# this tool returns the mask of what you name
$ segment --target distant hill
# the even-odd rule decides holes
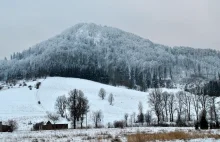
[[[147,39],[142,38],[133,34],[115,28],[93,24],[82,23],[74,26],[68,29],[61,34],[36,45],[20,53],[15,53],[11,56],[11,60],[0,61],[0,80],[7,80],[28,78],[26,79],[47,76],[76,77],[113,85],[122,85],[144,91],[148,88],[160,86],[165,87],[172,87],[172,83],[180,83],[188,79],[197,78],[208,80],[218,77],[218,72],[220,72],[220,52],[215,50],[207,49],[196,49],[188,47],[170,47],[154,43]]]

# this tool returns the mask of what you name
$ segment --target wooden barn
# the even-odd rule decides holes
[[[39,123],[37,127],[39,127],[34,129],[36,130],[55,130],[68,129],[68,124],[53,124],[49,121],[45,124],[47,125],[43,125],[42,123]]]
[[[3,125],[1,121],[0,123],[0,132],[12,132],[12,131],[11,127],[7,125]]]

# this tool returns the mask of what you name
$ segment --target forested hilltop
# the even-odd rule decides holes
[[[52,76],[71,77],[82,78],[113,85],[122,85],[143,91],[151,87],[171,87],[177,83],[187,83],[187,80],[194,78],[205,80],[217,79],[220,71],[220,52],[215,50],[207,49],[196,49],[188,47],[170,47],[154,43],[149,40],[140,37],[130,33],[125,32],[120,29],[92,24],[81,23],[83,24],[78,24],[68,29],[59,35],[36,45],[20,53],[15,53],[12,55],[10,60],[4,60],[0,61],[0,80],[24,79],[28,79],[47,76]]]

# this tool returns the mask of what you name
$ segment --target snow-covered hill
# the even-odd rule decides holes
[[[150,109],[147,104],[148,93],[144,92],[134,91],[136,90],[127,89],[124,87],[116,87],[82,79],[72,78],[50,77],[46,79],[42,79],[36,80],[42,82],[39,90],[33,88],[33,90],[29,90],[28,86],[22,87],[18,87],[18,85],[12,88],[0,91],[0,120],[6,121],[8,119],[15,119],[19,121],[20,129],[29,129],[32,127],[27,125],[30,120],[33,123],[41,121],[47,121],[46,115],[46,111],[53,112],[55,111],[54,107],[55,101],[58,96],[64,95],[68,96],[68,92],[74,89],[78,89],[82,90],[89,101],[90,111],[88,115],[88,119],[90,119],[91,112],[99,110],[103,110],[102,111],[104,115],[104,120],[103,124],[107,124],[108,122],[112,122],[116,120],[122,120],[125,113],[131,114],[134,112],[138,113],[138,104],[140,100],[143,104],[145,111]],[[99,88],[103,88],[107,91],[107,96],[105,100],[101,100],[98,96]],[[110,93],[113,93],[115,101],[113,106],[109,105],[107,98]],[[31,81],[26,84],[34,86],[36,83],[36,81]],[[41,105],[37,104],[40,100]],[[93,123],[90,120],[89,124]],[[177,91],[176,89],[171,91]],[[64,119],[60,121],[65,121]]]
[[[151,83],[156,81],[158,86],[167,87],[166,81],[175,82],[179,83],[183,80],[186,84],[190,82],[183,79],[197,78],[201,78],[204,80],[215,79],[220,71],[220,52],[215,50],[205,49],[197,49],[186,47],[170,47],[154,43],[147,39],[142,38],[136,35],[120,30],[120,29],[88,23],[80,23],[70,28],[56,36],[40,43],[20,53],[16,53],[11,56],[11,60],[0,61],[0,80],[7,80],[29,78],[48,76],[57,76],[82,78],[107,84],[120,85],[135,89],[146,90],[146,88],[155,87],[155,84]]]

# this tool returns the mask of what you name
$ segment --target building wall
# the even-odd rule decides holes
[[[44,125],[42,126],[42,130],[53,130],[64,129],[68,129],[68,124],[51,124],[47,125]]]
[[[2,122],[0,122],[0,132],[7,132],[11,131],[11,127],[6,125],[2,125]]]
[[[0,122],[0,132],[2,132],[2,122]]]

